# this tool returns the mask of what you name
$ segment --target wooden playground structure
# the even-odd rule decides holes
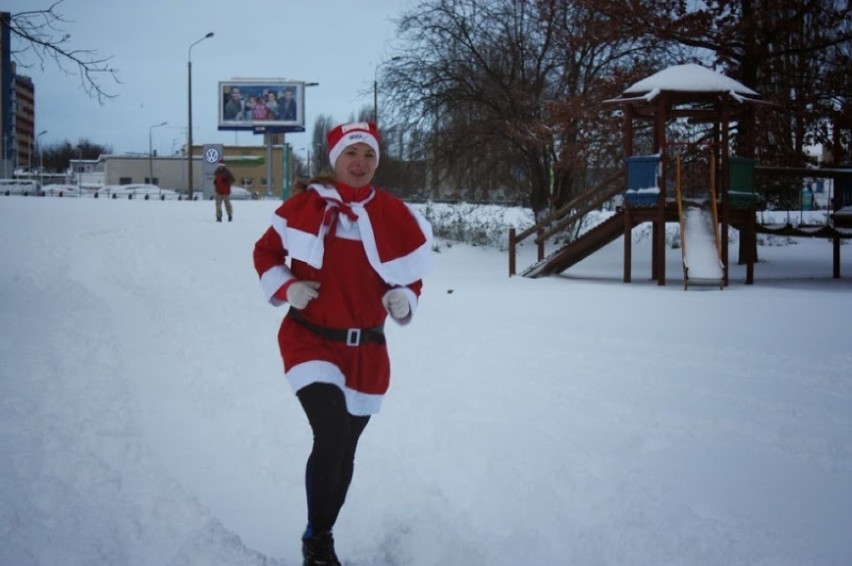
[[[666,222],[679,222],[685,289],[691,284],[728,286],[728,228],[739,230],[739,263],[746,266],[746,284],[753,284],[758,233],[829,239],[833,241],[833,278],[840,278],[840,244],[843,239],[852,238],[852,214],[846,214],[852,204],[852,167],[796,168],[760,166],[754,158],[754,127],[757,110],[771,106],[755,92],[724,76],[696,66],[680,66],[665,70],[635,84],[609,103],[622,105],[624,114],[625,170],[611,176],[519,234],[512,228],[509,235],[509,275],[516,274],[516,246],[534,236],[538,254],[537,262],[520,273],[528,278],[559,274],[621,236],[624,240],[624,282],[631,282],[632,229],[645,222],[652,222],[652,279],[665,286]],[[834,192],[827,223],[816,226],[771,225],[759,223],[758,212],[764,197],[756,186],[756,179],[766,182],[776,175],[800,178],[827,178],[833,181]],[[549,239],[564,232],[591,211],[620,196],[623,202],[614,214],[575,239],[545,255],[545,246]],[[710,87],[703,90],[694,87],[665,86],[684,67],[701,76]],[[681,140],[670,126],[678,120],[705,126],[699,143]],[[637,133],[644,134],[651,151],[636,156]],[[731,155],[731,124],[739,126],[738,155]]]

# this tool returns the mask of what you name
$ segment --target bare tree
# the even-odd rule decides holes
[[[309,165],[310,172],[315,175],[322,172],[329,172],[330,168],[328,161],[328,149],[326,137],[326,133],[336,126],[337,124],[331,116],[327,115],[319,115],[315,121],[311,137],[311,141]]]
[[[64,26],[70,22],[58,12],[57,7],[65,0],[57,0],[46,9],[27,11],[11,14],[9,21],[11,35],[19,40],[22,47],[11,51],[11,55],[20,68],[29,68],[36,64],[43,69],[49,61],[53,61],[66,75],[78,75],[82,89],[101,104],[117,95],[106,90],[102,82],[104,77],[120,85],[117,70],[108,65],[112,57],[101,57],[96,51],[87,49],[76,49],[72,46],[70,34],[63,30]]]
[[[630,36],[621,37],[599,24],[594,10],[582,10],[578,3],[558,0],[432,0],[406,14],[398,24],[403,49],[383,70],[382,81],[400,121],[427,133],[422,153],[441,176],[433,182],[469,198],[476,191],[512,190],[538,213],[552,203],[561,204],[586,183],[587,168],[603,158],[590,156],[618,135],[600,125],[601,100],[618,93],[610,77],[627,75],[621,68],[632,68],[639,59],[653,58],[655,50]]]
[[[67,171],[70,166],[70,161],[76,159],[97,159],[102,155],[111,153],[111,146],[97,144],[85,138],[79,140],[76,144],[72,144],[69,140],[47,145],[42,150],[44,167],[45,171],[57,173]]]
[[[536,185],[539,191],[546,187],[548,162],[552,162],[547,143],[531,139],[544,118],[541,100],[547,85],[545,77],[550,68],[548,47],[554,31],[546,22],[539,22],[534,5],[518,0],[502,0],[498,2],[436,0],[407,13],[400,22],[400,34],[405,45],[403,52],[384,68],[383,80],[400,121],[431,134],[420,138],[426,145],[412,153],[420,153],[431,163],[433,192],[436,188],[467,198],[483,198],[475,191],[502,188],[515,184]]]
[[[554,172],[553,203],[558,206],[570,200],[578,191],[593,186],[605,176],[622,166],[624,140],[620,112],[603,102],[615,97],[626,87],[658,67],[686,56],[647,39],[643,34],[622,33],[612,28],[594,6],[588,6],[582,1],[545,0],[540,2],[543,17],[554,21],[558,31],[555,42],[562,63],[559,76],[560,95],[550,103],[558,144],[557,149],[558,161]]]

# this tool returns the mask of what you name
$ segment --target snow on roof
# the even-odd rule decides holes
[[[759,96],[759,94],[738,82],[715,71],[696,64],[686,64],[669,67],[635,83],[624,91],[625,94],[637,94],[652,91],[712,92],[728,92],[753,96]]]

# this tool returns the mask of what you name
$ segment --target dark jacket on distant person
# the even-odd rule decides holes
[[[233,175],[228,168],[223,165],[220,165],[215,172],[214,184],[216,193],[220,195],[231,195],[231,187],[235,179]]]

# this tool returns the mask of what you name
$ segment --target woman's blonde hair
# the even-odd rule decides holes
[[[291,191],[291,196],[304,191],[312,184],[319,184],[327,186],[332,186],[335,184],[336,180],[332,172],[327,171],[323,171],[309,179],[303,178],[295,178],[292,184]]]

